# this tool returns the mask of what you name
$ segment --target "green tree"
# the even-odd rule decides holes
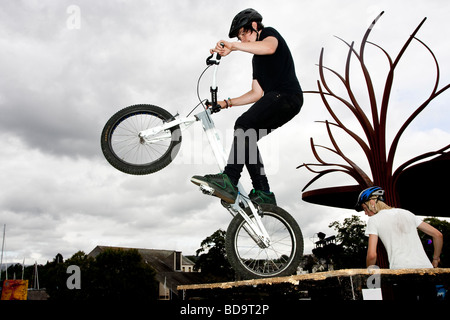
[[[67,288],[66,284],[66,280],[69,275],[66,273],[67,267],[61,254],[57,254],[52,262],[47,262],[47,264],[43,266],[38,266],[37,270],[37,274],[39,282],[39,288],[45,288],[50,297],[50,299],[57,300],[69,299],[73,300],[73,297],[71,297],[70,292]]]
[[[27,277],[27,273],[25,273],[25,269],[24,269],[22,264],[17,263],[15,264],[9,265],[7,268],[8,279],[22,279],[22,272],[24,272],[24,280],[28,279]],[[6,271],[7,270],[3,271],[0,278],[2,281],[6,279]]]
[[[138,251],[134,249],[130,250],[111,249],[107,249],[96,257],[95,262],[95,267],[93,274],[96,274],[96,279],[93,279],[94,288],[93,289],[93,295],[96,299],[107,300],[150,301],[156,300],[157,290],[157,283],[155,280],[155,272],[151,266],[145,263]]]
[[[337,241],[337,247],[335,250],[336,253],[333,257],[333,261],[335,265],[335,269],[352,268],[366,268],[366,257],[368,241],[365,232],[366,223],[360,220],[359,216],[352,215],[352,217],[344,219],[343,223],[336,221],[332,222],[328,227],[333,228],[337,231],[336,239]]]
[[[54,260],[43,267],[39,272],[39,276],[50,297],[51,300],[69,300],[71,301],[88,300],[92,298],[93,283],[96,276],[93,272],[95,269],[95,259],[86,255],[83,251],[78,251],[70,258],[64,261],[59,253]],[[71,274],[67,272],[69,266],[73,265],[80,267],[81,285],[81,289],[68,289],[67,282]]]
[[[211,282],[229,281],[234,280],[234,273],[226,257],[225,241],[226,231],[219,229],[202,241],[200,245],[201,247],[195,252],[198,258],[194,267],[195,271],[201,269],[202,274],[206,275],[206,281]]]
[[[151,266],[145,263],[137,250],[133,249],[128,250],[108,249],[98,255],[95,259],[87,256],[84,252],[80,251],[74,254],[71,258],[64,262],[55,259],[54,261],[49,263],[39,272],[43,274],[44,282],[51,300],[70,301],[82,300],[97,301],[134,301],[149,302],[157,300],[157,292],[158,284],[155,278],[155,272]],[[67,279],[71,276],[67,272],[67,268],[71,265],[75,265],[80,268],[81,278],[81,289],[69,289],[67,286]]]

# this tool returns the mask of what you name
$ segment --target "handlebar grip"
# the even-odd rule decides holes
[[[216,113],[221,111],[221,107],[218,103],[217,105],[211,108],[211,113]]]
[[[217,60],[220,60],[221,59],[221,55],[217,53]],[[222,47],[223,49],[225,46],[225,45],[222,41],[220,44]]]
[[[216,55],[216,59],[215,57],[216,62],[210,60],[213,60],[214,54],[214,53],[210,55],[206,60],[206,64],[209,65],[220,64],[216,61],[219,61],[221,59],[221,55],[217,53],[215,53]],[[220,44],[223,48],[225,45],[224,43],[220,43]]]
[[[214,107],[213,105],[210,101],[206,100],[205,104],[206,104],[207,109],[210,109],[211,110],[211,114],[216,113],[221,111],[221,106],[218,104],[217,103]]]

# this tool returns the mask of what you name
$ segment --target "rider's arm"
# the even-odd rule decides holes
[[[440,257],[443,245],[443,236],[441,232],[429,224],[425,222],[422,222],[418,227],[418,229],[430,236],[431,236],[433,240],[433,244],[434,248],[432,265],[436,268],[438,265],[440,261]]]
[[[252,82],[252,86],[251,90],[239,97],[230,99],[231,101],[232,106],[240,106],[249,104],[253,103],[257,101],[262,97],[264,92],[259,83],[255,78]],[[227,105],[225,101],[219,101],[219,103],[223,109],[227,107]]]
[[[217,43],[216,48],[212,49],[211,52],[218,52],[222,56],[226,56],[232,51],[241,51],[258,55],[269,55],[274,54],[276,50],[278,45],[278,41],[274,36],[270,36],[265,38],[261,41],[251,42],[230,42],[222,40]],[[221,45],[224,44],[224,46]]]
[[[278,41],[274,36],[269,36],[261,41],[251,42],[231,42],[230,51],[241,51],[251,53],[257,55],[269,55],[274,54],[276,50],[278,45]]]
[[[366,263],[367,267],[371,266],[376,264],[377,256],[377,252],[378,236],[374,234],[369,234],[368,247],[367,252]]]

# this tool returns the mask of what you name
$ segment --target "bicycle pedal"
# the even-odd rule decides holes
[[[221,200],[221,202],[222,206],[226,208],[227,209],[229,209],[231,206],[231,204],[223,200]]]
[[[203,194],[210,195],[214,195],[215,191],[215,189],[210,187],[206,185],[200,185],[199,187]]]

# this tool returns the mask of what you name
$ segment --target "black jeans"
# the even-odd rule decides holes
[[[264,170],[264,166],[258,148],[257,143],[260,139],[289,121],[298,114],[303,103],[303,97],[302,93],[294,94],[274,92],[270,92],[266,94],[236,120],[234,131],[234,139],[227,165],[224,171],[236,186],[241,176],[244,165],[246,166],[252,180],[253,188],[257,190],[267,191],[271,190]]]

